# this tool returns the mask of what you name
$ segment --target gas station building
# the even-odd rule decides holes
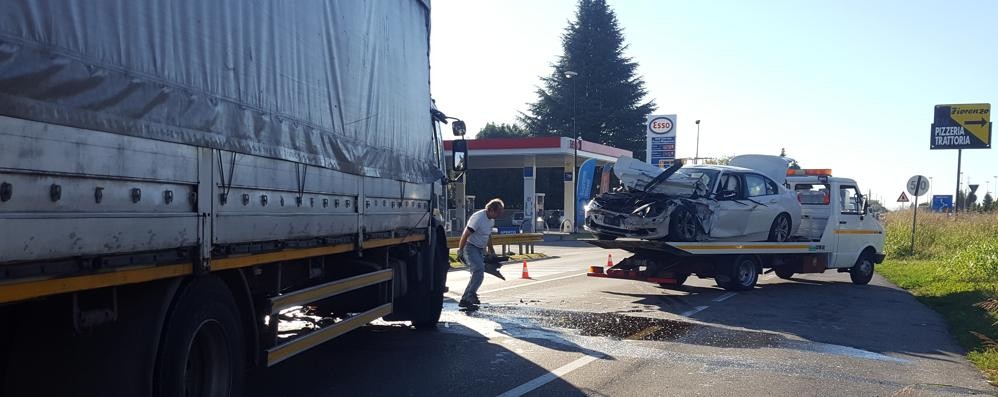
[[[576,152],[571,137],[525,137],[521,138],[492,138],[468,140],[467,170],[463,178],[452,185],[454,216],[453,232],[462,230],[469,214],[483,207],[488,200],[498,197],[507,203],[506,220],[518,213],[535,215],[528,217],[524,215],[519,219],[528,219],[519,226],[523,232],[541,232],[546,225],[531,221],[540,216],[547,218],[557,210],[562,214],[573,214],[576,210],[572,192],[579,168],[585,161],[593,159],[598,167],[615,162],[619,156],[633,157],[632,151],[581,140],[577,154],[577,166],[573,168],[573,159]],[[573,225],[571,217],[566,217],[555,230],[570,231]],[[452,141],[444,141],[448,164],[452,156]],[[603,178],[604,191],[609,180],[608,176]]]

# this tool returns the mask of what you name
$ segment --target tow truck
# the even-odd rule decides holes
[[[869,204],[854,179],[832,176],[831,169],[787,169],[787,184],[795,192],[802,207],[802,220],[796,236],[786,242],[674,242],[630,239],[608,240],[585,240],[590,244],[607,249],[629,250],[633,255],[607,267],[591,266],[587,275],[591,277],[626,279],[656,283],[665,286],[682,285],[691,274],[701,278],[713,278],[719,287],[733,291],[750,290],[757,284],[759,275],[771,271],[781,278],[789,279],[798,273],[822,273],[829,270],[850,274],[853,284],[865,285],[872,279],[875,265],[883,261],[884,230],[879,220],[869,213]]]

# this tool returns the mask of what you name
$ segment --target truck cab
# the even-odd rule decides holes
[[[852,268],[864,252],[869,252],[875,261],[879,262],[883,256],[884,232],[879,220],[868,211],[867,198],[862,194],[858,183],[854,179],[831,176],[831,170],[823,169],[792,170],[788,171],[787,183],[791,190],[795,192],[802,207],[801,223],[798,233],[800,239],[815,242],[821,242],[832,251],[829,259],[828,268]]]

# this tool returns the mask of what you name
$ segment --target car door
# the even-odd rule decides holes
[[[767,238],[773,222],[780,211],[778,200],[779,190],[773,182],[764,176],[756,173],[745,173],[745,182],[747,198],[752,204],[756,206],[749,216],[748,223],[745,235],[760,238]]]
[[[748,221],[749,216],[755,205],[745,200],[745,192],[743,180],[738,173],[725,173],[720,176],[718,185],[715,194],[718,204],[718,208],[713,219],[710,236],[713,238],[724,239],[736,238],[744,235]]]
[[[835,230],[837,242],[835,253],[834,267],[850,267],[854,265],[863,246],[868,237],[864,232],[864,218],[862,198],[857,187],[843,184],[838,187],[837,195],[832,199],[839,201],[836,205],[839,211],[837,224]]]

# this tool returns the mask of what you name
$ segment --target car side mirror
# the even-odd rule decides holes
[[[869,201],[864,201],[863,206],[863,214],[868,214],[869,208]]]
[[[722,190],[718,195],[718,200],[732,200],[736,197],[736,193],[735,191],[727,190]]]
[[[452,160],[452,171],[461,172],[467,170],[467,162],[468,152],[467,141],[463,139],[452,141],[452,148],[453,153]]]
[[[463,137],[466,133],[466,127],[465,123],[461,120],[454,120],[452,124],[452,129],[453,135],[459,137]]]

